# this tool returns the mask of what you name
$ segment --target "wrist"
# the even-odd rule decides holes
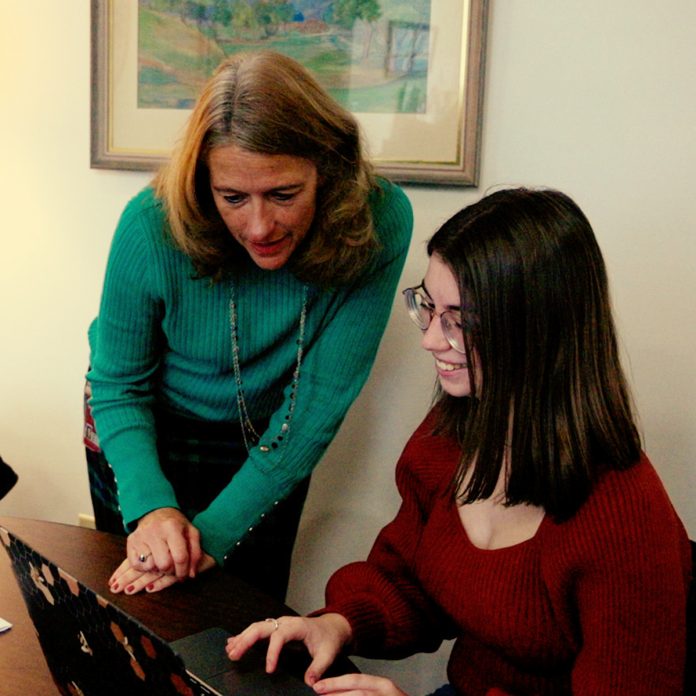
[[[352,640],[352,629],[350,624],[346,618],[341,614],[335,612],[331,612],[318,617],[333,634],[335,635],[339,645],[342,648],[350,644]]]

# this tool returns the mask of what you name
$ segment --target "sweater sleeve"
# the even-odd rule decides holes
[[[672,694],[681,694],[685,656],[685,637],[686,595],[690,570],[690,552],[686,533],[651,465],[644,459],[630,471],[608,474],[593,497],[578,514],[577,524],[584,527],[582,539],[569,537],[566,549],[574,549],[580,558],[573,581],[576,586],[581,645],[572,673],[573,694],[578,696]]]
[[[193,520],[201,532],[204,548],[220,563],[226,555],[277,501],[286,498],[298,483],[310,475],[340,426],[348,409],[366,381],[392,308],[395,291],[408,251],[413,223],[411,205],[402,190],[384,181],[382,194],[372,205],[374,223],[382,248],[377,260],[363,277],[351,287],[334,291],[319,337],[307,348],[303,359],[299,388],[296,395],[287,385],[281,404],[271,417],[267,431],[261,435],[261,444],[267,443],[282,429],[291,399],[295,399],[291,431],[280,447],[266,451],[259,447],[252,449],[247,460],[229,484],[208,507]]]
[[[395,519],[380,532],[366,561],[349,564],[336,572],[330,579],[326,589],[326,606],[316,614],[336,612],[346,617],[351,626],[353,639],[351,653],[373,658],[397,659],[418,652],[436,651],[443,639],[454,638],[454,626],[428,596],[416,577],[419,544],[435,497],[443,495],[452,473],[451,467],[442,465],[452,459],[437,450],[449,445],[428,435],[433,421],[428,417],[410,439],[397,465],[397,485],[403,501]],[[450,444],[449,451],[457,451]]]
[[[178,507],[174,491],[159,467],[153,410],[156,375],[160,360],[162,304],[157,272],[162,263],[162,250],[152,243],[154,230],[161,235],[163,215],[152,199],[151,191],[146,189],[128,204],[119,222],[111,245],[100,306],[98,321],[90,327],[91,367],[88,376],[92,386],[92,405],[102,447],[114,471],[125,525],[154,508],[169,506]]]

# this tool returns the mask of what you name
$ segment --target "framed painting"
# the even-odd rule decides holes
[[[380,173],[402,183],[475,186],[478,180],[487,10],[486,0],[162,0],[92,0],[91,166],[95,168],[153,170],[166,160],[183,127],[202,85],[220,61],[233,52],[269,48],[291,56],[310,69],[327,91],[356,116],[366,140],[369,155]]]

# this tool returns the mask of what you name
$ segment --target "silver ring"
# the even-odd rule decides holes
[[[151,553],[143,554],[142,553],[138,556],[138,560],[142,563],[143,563],[152,555]]]
[[[267,618],[266,617],[265,622],[269,622],[274,624],[273,631],[271,632],[275,632],[278,629],[280,624],[278,620],[274,618]]]

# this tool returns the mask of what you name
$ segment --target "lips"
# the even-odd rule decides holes
[[[279,239],[271,242],[249,242],[249,248],[256,254],[260,256],[273,256],[283,251],[289,242],[289,236],[284,236]]]
[[[467,368],[467,363],[457,363],[445,362],[436,358],[435,360],[437,369],[441,372],[445,372],[448,373]]]

